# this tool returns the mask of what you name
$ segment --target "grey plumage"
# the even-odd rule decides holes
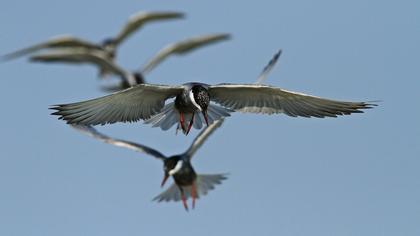
[[[122,89],[128,88],[136,84],[143,83],[146,75],[159,64],[171,55],[184,55],[205,46],[226,40],[230,38],[230,34],[209,34],[189,38],[175,43],[170,44],[161,49],[158,53],[152,56],[145,65],[144,67],[132,72],[124,69],[115,62],[114,59],[102,50],[81,48],[69,48],[52,50],[45,53],[39,53],[30,57],[30,61],[34,62],[51,63],[87,64],[91,64],[100,68],[101,74],[113,74],[119,76],[123,83],[116,87],[114,86],[108,88],[107,90],[114,91],[118,91]]]
[[[147,146],[129,141],[119,139],[115,139],[101,133],[92,127],[81,125],[72,125],[72,127],[85,134],[106,143],[125,148],[150,155],[158,159],[163,161],[169,157],[154,149]],[[216,185],[221,184],[223,180],[227,179],[227,174],[198,174],[195,183],[197,189],[197,193],[196,197],[198,198],[207,194],[210,190],[214,189]],[[178,156],[186,162],[190,162],[195,153],[215,130],[221,126],[222,122],[221,119],[200,132],[186,151]],[[191,186],[177,186],[174,182],[169,188],[157,196],[153,199],[159,202],[164,201],[181,201],[181,196],[180,187],[183,188],[186,199],[191,198]]]
[[[313,117],[324,118],[363,112],[362,109],[369,109],[376,105],[364,102],[352,102],[332,100],[290,91],[266,85],[248,84],[225,84],[211,85],[201,84],[208,89],[210,100],[232,110],[236,111],[252,113],[273,114],[283,113],[289,116]],[[171,86],[147,84],[143,84],[106,96],[81,102],[54,106],[51,108],[58,111],[53,114],[65,120],[69,123],[88,125],[93,125],[120,122],[130,122],[147,119],[161,112],[166,100],[178,95],[187,89],[189,85],[175,86]]]
[[[117,35],[117,36],[107,39],[102,43],[96,43],[68,35],[54,37],[48,40],[8,54],[4,55],[0,57],[1,60],[9,60],[45,49],[64,48],[82,49],[91,50],[91,49],[100,50],[109,55],[110,58],[114,58],[116,49],[123,41],[137,30],[138,30],[144,25],[151,22],[157,21],[179,19],[184,18],[184,14],[179,12],[139,12],[130,17],[128,21]]]
[[[224,33],[220,33],[218,34],[211,34],[198,36],[185,39],[175,43],[170,44],[166,46],[160,50],[150,59],[144,65],[141,70],[142,73],[148,73],[164,60],[171,55],[183,55],[191,52],[196,49],[223,41],[229,40],[232,37],[228,34]]]

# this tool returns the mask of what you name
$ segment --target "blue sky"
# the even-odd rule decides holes
[[[197,203],[196,210],[186,213],[180,203],[155,203],[150,200],[163,190],[159,186],[163,174],[161,163],[148,156],[101,143],[76,132],[49,114],[48,105],[77,101],[102,95],[94,68],[87,66],[45,65],[28,63],[25,59],[0,64],[1,91],[0,104],[2,108],[0,128],[0,235],[172,235],[405,235],[420,235],[420,202],[419,87],[420,26],[418,1],[224,1],[126,1],[122,2],[41,0],[37,1],[6,0],[0,3],[0,55],[60,34],[71,34],[95,41],[116,34],[129,15],[140,10],[177,10],[187,13],[186,20],[149,25],[123,44],[117,61],[128,69],[135,69],[165,44],[199,34],[225,32],[234,34],[231,41],[210,47],[181,58],[171,58],[148,75],[148,82],[170,84],[198,81],[212,84],[221,82],[252,83],[273,53],[282,47],[283,55],[267,81],[271,85],[324,97],[354,101],[381,100],[380,106],[365,113],[333,119],[312,119],[235,113],[203,146],[193,160],[196,171],[202,173],[230,173],[229,179]],[[189,146],[197,131],[186,137],[137,123],[103,126],[100,130],[113,136],[139,142],[158,149],[168,155],[182,152]]]

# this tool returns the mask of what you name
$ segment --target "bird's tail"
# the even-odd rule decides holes
[[[154,127],[159,127],[163,130],[168,130],[174,125],[178,123],[180,119],[180,113],[175,109],[174,102],[172,102],[165,105],[161,112],[153,116],[144,122],[146,124],[150,124]],[[230,112],[234,111],[220,106],[218,106],[213,104],[209,104],[207,111],[209,125],[215,121],[225,117],[230,116]],[[201,129],[206,123],[204,118],[201,113],[196,113],[194,116],[194,120],[193,127],[196,129]],[[185,121],[190,122],[192,114],[184,114]]]
[[[210,190],[214,189],[216,185],[221,184],[223,180],[227,179],[227,174],[202,174],[197,176],[196,183],[195,181],[197,194],[196,196],[197,200],[200,196],[205,196]],[[172,201],[181,201],[181,193],[179,188],[174,182],[169,188],[154,198],[153,197],[153,201],[161,202],[163,201],[167,202]],[[182,187],[184,192],[185,198],[187,199],[191,197],[191,185],[186,187]]]

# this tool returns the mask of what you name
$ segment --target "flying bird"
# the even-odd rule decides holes
[[[60,49],[65,48],[69,49],[80,48],[87,50],[98,50],[104,53],[110,60],[114,60],[116,52],[116,48],[126,39],[136,31],[146,24],[151,22],[184,18],[184,14],[179,12],[140,12],[131,16],[127,22],[115,37],[105,39],[102,43],[96,43],[68,35],[54,37],[49,40],[37,44],[2,56],[0,60],[9,60],[29,54],[45,49]],[[101,75],[107,72],[105,71],[101,71]]]
[[[144,83],[144,76],[171,55],[184,55],[202,47],[219,42],[230,39],[230,35],[225,33],[215,33],[193,37],[170,44],[162,49],[150,59],[148,61],[145,66],[132,72],[126,71],[118,65],[103,52],[96,50],[74,49],[63,49],[35,55],[29,58],[32,62],[55,63],[87,64],[92,64],[98,67],[102,71],[106,71],[120,77],[122,82],[118,87],[111,87],[108,89],[113,91],[128,88],[136,84]]]
[[[169,188],[157,196],[153,200],[158,202],[167,201],[182,201],[184,207],[188,212],[188,207],[187,202],[188,198],[192,197],[192,208],[194,208],[196,199],[205,195],[217,185],[227,178],[226,174],[197,174],[194,169],[191,163],[192,158],[196,152],[211,134],[222,124],[222,120],[219,120],[200,132],[191,145],[184,153],[167,157],[157,150],[144,145],[128,141],[118,139],[114,139],[99,132],[95,129],[93,127],[80,125],[73,125],[74,128],[90,136],[100,140],[106,143],[144,153],[152,156],[163,162],[164,177],[161,183],[161,187],[163,187],[170,176],[173,178],[174,182]]]
[[[340,115],[348,115],[352,113],[363,113],[362,109],[368,109],[377,105],[366,102],[355,102],[339,101],[317,97],[260,84],[267,76],[281,55],[281,50],[279,50],[261,73],[257,80],[257,84],[228,84],[210,85],[202,83],[189,83],[177,86],[142,84],[103,97],[76,103],[57,105],[50,108],[57,111],[52,115],[58,115],[60,119],[66,120],[68,124],[99,125],[110,124],[118,122],[133,122],[144,119],[146,124],[151,124],[155,127],[159,127],[163,130],[167,130],[177,123],[184,133],[188,134],[191,128],[201,129],[204,124],[209,125],[215,121],[228,116],[234,111],[268,114],[277,114],[282,113],[294,117],[336,117]],[[175,98],[174,102],[165,103],[169,98]]]
[[[375,104],[364,102],[339,101],[298,93],[267,85],[251,84],[222,84],[212,85],[201,83],[188,83],[177,86],[146,84],[141,84],[122,91],[94,99],[75,103],[58,105],[51,107],[57,112],[51,113],[71,124],[94,125],[101,125],[119,122],[132,122],[151,119],[149,122],[166,130],[178,122],[186,135],[194,124],[195,129],[201,129],[203,123],[209,125],[214,121],[231,115],[229,113],[235,111],[250,113],[273,114],[283,113],[293,117],[336,117],[340,115],[348,115],[354,113],[363,113],[362,109],[372,108]],[[175,98],[173,102],[165,105],[166,99]],[[203,121],[199,115],[202,114]],[[185,126],[187,122],[189,127]]]

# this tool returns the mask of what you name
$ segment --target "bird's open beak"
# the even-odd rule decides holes
[[[165,173],[164,177],[161,183],[161,187],[163,187],[167,180],[169,176],[169,174]]]

